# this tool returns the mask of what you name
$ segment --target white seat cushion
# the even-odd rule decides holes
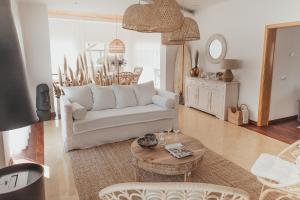
[[[100,110],[111,109],[116,107],[116,101],[114,93],[112,87],[108,86],[98,86],[93,84],[92,86],[91,84],[91,88],[93,95],[93,109],[91,109],[96,111]]]
[[[77,134],[83,133],[89,131],[120,126],[154,121],[164,119],[172,119],[176,118],[176,112],[173,108],[172,110],[163,108],[153,104],[145,106],[141,106],[131,107],[120,109],[112,109],[97,111],[89,111],[86,116],[85,119],[81,120],[74,121],[74,133]]]
[[[264,178],[275,181],[281,184],[298,183],[300,182],[299,170],[298,170],[296,165],[295,164],[280,158],[279,157],[263,153],[265,154],[261,154],[254,164],[251,169],[251,173],[255,175],[256,176]]]
[[[152,103],[152,97],[156,94],[154,86],[154,82],[152,81],[144,83],[141,84],[133,85],[133,88],[135,92],[137,98],[138,104],[138,105],[142,106],[147,105]]]
[[[88,110],[91,110],[93,106],[93,102],[91,88],[87,85],[83,86],[67,87],[63,87],[63,91],[64,91],[66,97],[72,102],[77,102]]]
[[[125,86],[121,85],[114,85],[112,86],[116,99],[116,108],[123,108],[137,106],[137,101],[136,96],[134,90],[132,86],[128,86],[126,84]]]

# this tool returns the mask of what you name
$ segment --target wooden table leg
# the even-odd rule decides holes
[[[184,174],[184,182],[191,182],[191,174],[193,173],[190,172],[188,172]]]

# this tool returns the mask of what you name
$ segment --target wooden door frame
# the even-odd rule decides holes
[[[271,101],[272,81],[273,75],[273,71],[274,57],[276,41],[277,31],[279,29],[300,26],[300,21],[296,21],[298,22],[292,22],[282,23],[278,24],[266,25],[265,30],[264,49],[263,56],[263,60],[261,73],[260,92],[259,102],[257,126],[268,126],[269,122],[270,107]]]

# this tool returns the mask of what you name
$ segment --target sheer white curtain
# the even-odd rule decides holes
[[[143,67],[143,72],[140,78],[139,82],[141,83],[153,80],[156,88],[160,88],[160,51],[161,47],[159,42],[136,42],[134,46],[134,65],[138,67]]]

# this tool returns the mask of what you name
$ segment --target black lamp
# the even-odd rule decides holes
[[[19,41],[11,9],[11,4],[10,0],[1,0],[0,3],[0,131],[5,131],[23,127],[31,124],[37,121],[37,118],[33,108],[27,85],[25,70],[25,67],[22,55]]]
[[[27,85],[25,70],[25,66],[23,60],[19,41],[16,28],[13,18],[10,0],[1,0],[0,3],[0,132],[23,127],[38,121],[32,105]],[[23,200],[27,199],[36,200],[44,200],[45,198],[43,170],[42,166],[31,163],[27,163],[12,166],[0,169],[0,199],[13,200]],[[2,137],[1,132],[0,137]]]

